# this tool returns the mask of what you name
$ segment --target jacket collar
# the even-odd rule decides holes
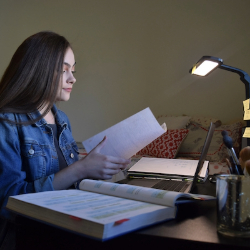
[[[56,124],[62,127],[67,126],[67,124],[62,118],[58,112],[58,110],[55,104],[54,104],[52,108],[52,111],[55,115]],[[37,110],[31,113],[28,113],[29,118],[33,120],[34,120],[41,116],[41,113]],[[43,118],[41,119],[36,122],[35,123],[36,126],[40,126],[48,124],[47,123],[47,121]]]

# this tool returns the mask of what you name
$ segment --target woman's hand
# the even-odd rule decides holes
[[[53,186],[56,190],[69,188],[73,184],[77,181],[83,179],[89,178],[90,179],[111,179],[113,175],[117,174],[129,164],[130,160],[123,159],[118,157],[108,156],[104,155],[100,153],[101,149],[105,146],[106,136],[87,156],[80,160],[74,163],[55,174],[53,182]]]
[[[87,156],[79,161],[79,162],[82,166],[83,175],[82,180],[83,178],[100,179],[111,179],[113,175],[114,175],[120,172],[121,170],[126,168],[126,167],[130,162],[130,160],[126,160],[118,157],[108,156],[104,155],[100,153],[101,150],[105,145],[107,139],[105,136],[104,138]]]

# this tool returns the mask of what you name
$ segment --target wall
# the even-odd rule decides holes
[[[222,70],[218,70],[206,78],[193,77],[188,72],[192,65],[203,55],[209,55],[222,58],[225,64],[239,68],[250,73],[250,53],[249,44],[250,36],[249,29],[250,17],[249,12],[250,0],[73,0],[69,1],[61,0],[0,0],[0,74],[2,74],[10,59],[19,44],[27,37],[41,30],[52,30],[65,36],[72,44],[77,62],[76,75],[77,80],[69,102],[60,104],[59,107],[67,113],[72,123],[74,138],[79,141],[83,140],[149,106],[156,116],[161,114],[178,115],[184,114],[215,117],[221,119],[224,124],[242,118],[242,102],[245,98],[244,84],[240,81],[238,75]]]

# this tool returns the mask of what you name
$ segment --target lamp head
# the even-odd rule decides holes
[[[223,60],[222,59],[210,56],[203,56],[192,68],[189,72],[192,74],[198,75],[201,76],[205,76],[207,75],[222,64],[223,62]]]

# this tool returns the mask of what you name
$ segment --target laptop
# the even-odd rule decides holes
[[[163,190],[174,191],[185,193],[195,193],[196,191],[196,183],[197,183],[199,179],[199,175],[198,175],[203,166],[213,135],[215,128],[219,125],[216,123],[211,122],[208,131],[204,144],[197,166],[193,179],[191,178],[185,179],[187,178],[181,179],[170,179],[172,178],[167,179],[147,178],[127,178],[117,182],[118,183],[123,184],[127,184],[146,187],[154,188]]]

